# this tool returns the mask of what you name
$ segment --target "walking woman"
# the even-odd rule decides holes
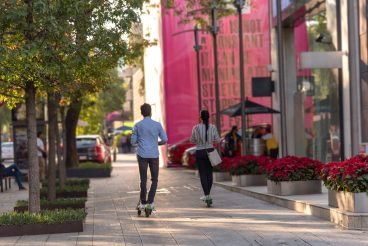
[[[213,124],[209,124],[209,112],[206,110],[202,110],[200,113],[200,118],[201,122],[193,127],[192,134],[190,141],[196,145],[196,160],[199,172],[201,184],[203,189],[204,195],[200,199],[205,202],[209,207],[212,203],[212,199],[210,193],[213,181],[212,166],[208,158],[207,152],[210,152],[214,150],[213,143],[220,143],[220,138],[217,129]]]

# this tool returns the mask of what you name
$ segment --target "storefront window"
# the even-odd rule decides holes
[[[368,47],[367,24],[367,0],[359,0],[360,7],[360,60],[361,90],[361,124],[362,140],[361,138],[362,143],[368,143],[368,96],[367,98],[368,92]]]
[[[311,83],[310,90],[305,94],[304,114],[305,138],[306,156],[319,160],[323,162],[338,161],[341,155],[340,150],[339,98],[338,87],[338,69],[321,69],[301,70],[298,71],[298,76],[310,78]],[[330,22],[335,23],[336,17],[332,12],[328,12],[325,7],[320,11],[306,18],[304,23],[302,22],[299,26],[295,27],[295,37],[297,42],[302,32],[306,30],[308,38],[308,42],[307,47],[299,47],[299,52],[303,52],[302,48],[307,48],[307,51],[317,51],[321,52],[336,51],[337,47],[336,41],[333,40],[336,33],[336,26]],[[297,45],[297,56],[298,54],[298,43]]]
[[[305,156],[317,159],[323,162],[338,161],[340,158],[340,124],[338,82],[339,80],[338,69],[328,69],[324,68],[318,69],[299,69],[299,62],[297,62],[297,90],[304,96],[304,125],[305,129],[304,138],[304,142]],[[294,41],[297,61],[299,61],[301,52],[320,52],[337,51],[337,40],[336,9],[332,5],[326,6],[326,1],[322,5],[317,1],[318,9],[314,7],[314,11],[310,11],[313,7],[313,0],[311,5],[302,7],[298,11],[299,16],[298,20],[294,22]],[[328,1],[330,5],[333,1]]]

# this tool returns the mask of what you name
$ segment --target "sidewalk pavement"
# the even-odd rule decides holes
[[[0,238],[0,245],[146,245],[213,245],[243,246],[248,245],[319,245],[344,245],[368,245],[368,232],[340,230],[332,224],[314,217],[302,214],[217,187],[213,187],[212,195],[214,200],[214,207],[208,208],[198,199],[202,194],[199,181],[191,174],[180,169],[160,169],[159,188],[155,203],[157,211],[151,218],[138,217],[135,208],[138,200],[139,190],[139,179],[137,166],[134,155],[123,155],[116,164],[111,178],[92,179],[87,206],[88,214],[85,225],[85,231],[81,233]]]

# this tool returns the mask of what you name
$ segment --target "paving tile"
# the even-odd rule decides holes
[[[155,202],[158,211],[149,218],[143,216],[138,217],[135,208],[138,200],[139,178],[137,167],[128,166],[124,167],[124,163],[130,163],[135,162],[135,155],[119,156],[118,167],[114,167],[112,177],[104,179],[91,179],[91,185],[87,205],[88,214],[85,221],[84,232],[76,233],[17,237],[9,238],[0,238],[0,245],[84,245],[102,245],[106,246],[123,245],[131,245],[154,246],[161,245],[210,246],[227,245],[231,246],[258,245],[296,245],[323,246],[327,245],[362,246],[368,246],[368,232],[351,231],[343,230],[326,221],[267,203],[238,193],[228,191],[216,186],[211,190],[215,205],[211,208],[206,208],[199,198],[202,194],[201,187],[198,179],[185,170],[177,169],[160,169],[159,188]],[[15,194],[0,194],[1,203],[6,196],[6,205],[0,203],[0,210],[9,211],[17,199],[26,199],[25,194],[13,192]],[[357,223],[355,220],[345,223]],[[368,220],[363,222],[368,225]]]

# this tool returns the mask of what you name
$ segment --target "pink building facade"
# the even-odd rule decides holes
[[[192,128],[198,121],[198,87],[196,64],[196,58],[194,48],[194,32],[188,32],[176,35],[176,33],[193,28],[194,24],[179,24],[182,17],[174,15],[172,11],[162,10],[163,77],[164,105],[166,127],[169,138],[169,143],[174,143],[190,136]],[[252,77],[267,77],[271,76],[266,66],[270,63],[270,29],[268,0],[251,1],[250,12],[243,14],[244,65],[245,77],[245,97],[266,106],[272,107],[271,97],[252,97],[251,86]],[[239,61],[238,22],[237,15],[220,18],[218,22],[220,29],[218,36],[218,54],[220,93],[220,106],[221,110],[240,102]],[[212,116],[213,124],[215,119],[215,93],[213,55],[212,37],[210,32],[202,31],[200,35],[200,43],[202,47],[200,54],[201,88],[202,108],[208,109]],[[252,115],[247,117],[248,126],[263,123],[272,123],[272,115]],[[222,133],[227,131],[234,125],[240,126],[240,117],[230,118],[226,116],[221,116],[221,125]]]

